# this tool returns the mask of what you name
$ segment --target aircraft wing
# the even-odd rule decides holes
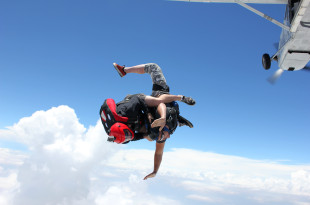
[[[288,0],[240,0],[244,3],[248,3],[263,4],[287,4],[288,2]],[[196,2],[213,3],[236,3],[236,1],[234,0],[170,0],[173,1],[177,1],[192,2]]]

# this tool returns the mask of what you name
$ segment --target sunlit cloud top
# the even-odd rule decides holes
[[[105,133],[100,121],[94,126],[86,128],[79,121],[73,109],[67,106],[59,106],[46,111],[35,112],[32,116],[23,118],[13,125],[4,130],[0,130],[0,139],[10,140],[25,144],[30,150],[26,152],[0,147],[0,204],[100,204],[234,204],[307,204],[310,200],[310,165],[290,165],[275,161],[267,160],[257,160],[236,156],[232,156],[183,148],[166,150],[163,159],[158,175],[154,178],[143,181],[143,177],[153,169],[153,160],[154,150],[140,149],[130,149],[130,145],[124,146],[107,142]]]

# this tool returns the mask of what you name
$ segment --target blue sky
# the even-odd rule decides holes
[[[301,71],[284,73],[275,86],[265,80],[279,68],[274,63],[269,71],[262,69],[261,54],[275,52],[274,43],[278,42],[281,31],[279,27],[235,4],[209,4],[147,0],[42,1],[38,0],[26,1],[16,0],[12,1],[0,1],[0,179],[0,203],[7,204],[28,200],[30,204],[108,204],[116,201],[120,204],[144,204],[153,202],[157,204],[217,204],[293,204],[297,202],[306,204],[309,200],[310,187],[309,146],[310,142],[309,73]],[[173,94],[182,94],[193,97],[197,103],[193,107],[179,102],[182,115],[193,122],[195,128],[179,127],[166,144],[164,157],[158,177],[145,181],[140,180],[152,170],[155,143],[143,140],[123,146],[107,143],[103,127],[98,123],[100,106],[107,97],[119,101],[128,94],[141,93],[150,94],[152,85],[149,75],[130,74],[121,79],[112,66],[113,62],[129,66],[152,62],[160,64]],[[285,5],[251,5],[279,21],[283,21]],[[28,187],[40,187],[40,197],[32,197]]]
[[[105,98],[121,99],[128,93],[151,93],[151,81],[148,75],[129,75],[121,79],[112,67],[112,63],[116,62],[130,66],[143,63],[155,62],[161,66],[173,93],[193,96],[198,103],[193,108],[181,103],[181,113],[193,122],[195,129],[180,128],[167,145],[167,148],[183,147],[262,159],[278,159],[301,163],[309,162],[309,115],[309,76],[304,72],[285,73],[274,87],[265,80],[278,68],[274,63],[270,71],[264,71],[261,65],[261,55],[266,52],[272,54],[276,51],[273,45],[278,41],[282,29],[237,5],[231,4],[207,4],[148,0],[122,1],[105,0],[88,2],[82,1],[29,1],[2,2],[0,16],[1,20],[0,81],[0,106],[1,118],[0,127],[4,128],[15,123],[21,118],[27,116],[38,110],[46,110],[57,105],[67,105],[74,109],[80,121],[87,127],[95,124],[98,119],[98,109]],[[283,19],[285,7],[281,5],[253,5],[258,9],[279,20]],[[150,142],[140,142],[129,145],[135,148],[154,148]]]

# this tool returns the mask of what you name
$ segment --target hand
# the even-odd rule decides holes
[[[163,140],[167,140],[165,139],[170,138],[170,133],[166,131],[163,131],[164,136],[163,139]]]
[[[144,180],[149,179],[147,178],[152,178],[156,176],[156,174],[157,173],[153,172],[151,173],[146,176],[145,176]]]
[[[160,131],[158,137],[158,141],[163,141],[167,139],[168,138],[170,138],[170,136],[169,132],[165,131]]]
[[[156,127],[160,127],[159,130],[160,132],[162,130],[166,123],[166,119],[164,118],[160,118],[156,120],[151,124],[152,129],[153,128]]]

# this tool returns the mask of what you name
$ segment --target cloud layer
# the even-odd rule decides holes
[[[238,204],[310,204],[310,165],[285,165],[278,162],[255,160],[239,157],[187,149],[173,149],[165,152],[160,171],[156,177],[146,181],[142,180],[145,175],[152,171],[154,150],[136,150],[126,147],[106,142],[106,135],[100,121],[93,127],[86,128],[79,122],[74,110],[67,106],[61,106],[45,111],[38,111],[31,116],[20,119],[18,123],[4,130],[0,130],[0,139],[11,140],[25,144],[29,150],[25,152],[0,147],[0,204],[62,204],[75,204],[79,205],[100,204]]]

